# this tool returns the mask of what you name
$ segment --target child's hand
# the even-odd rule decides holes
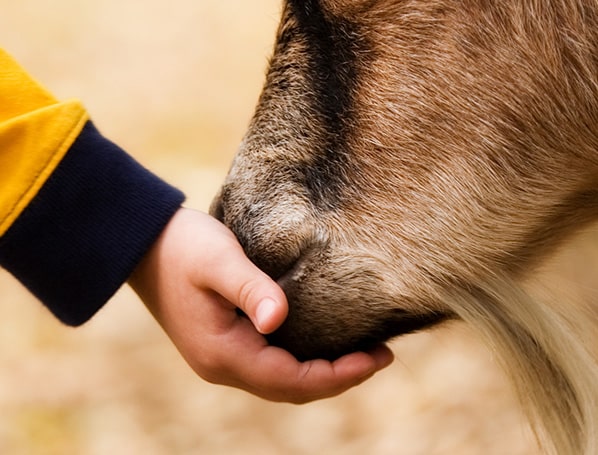
[[[362,382],[392,362],[393,356],[389,349],[383,346],[370,353],[352,353],[333,362],[317,360],[300,363],[288,351],[268,345],[262,334],[273,332],[285,319],[288,308],[284,293],[277,284],[250,262],[232,232],[209,215],[182,208],[172,219],[160,237],[131,276],[129,282],[170,337],[183,356],[196,373],[209,382],[233,386],[270,400],[301,403],[336,395]],[[241,308],[252,322],[236,314],[235,307]]]

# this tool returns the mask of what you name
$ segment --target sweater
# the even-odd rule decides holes
[[[121,286],[183,202],[184,195],[143,167],[120,148],[102,135],[91,121],[84,107],[78,100],[59,101],[26,73],[10,55],[0,49],[0,266],[9,271],[62,321],[70,325],[79,325],[90,319]]]

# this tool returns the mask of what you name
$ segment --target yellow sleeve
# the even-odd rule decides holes
[[[0,49],[0,237],[4,234],[37,193],[59,163],[81,131],[89,117],[79,101],[60,102],[32,79],[7,53]]]

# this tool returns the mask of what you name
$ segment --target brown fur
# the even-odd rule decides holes
[[[290,318],[272,340],[302,357],[333,356],[450,318],[460,318],[475,326],[497,351],[536,419],[540,422],[559,454],[598,454],[598,364],[574,328],[596,322],[579,310],[569,311],[530,299],[519,285],[548,253],[587,222],[598,217],[598,3],[594,0],[359,0],[287,1],[266,85],[249,130],[212,211],[235,231],[251,258],[281,283],[290,299]]]

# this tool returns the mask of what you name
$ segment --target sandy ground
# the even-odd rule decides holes
[[[236,390],[205,383],[191,372],[162,332],[129,289],[125,287],[84,328],[64,328],[5,272],[0,271],[0,453],[13,455],[194,454],[382,454],[425,455],[442,454],[529,455],[539,453],[510,390],[492,355],[468,328],[457,324],[392,342],[398,361],[363,385],[339,397],[303,406],[268,403]],[[22,0],[4,3],[0,20],[0,43],[60,98],[82,98],[99,128],[153,171],[188,193],[188,205],[205,210],[223,177],[249,119],[260,90],[278,16],[279,0],[128,1]],[[569,299],[598,299],[598,229],[593,228],[565,254],[544,280],[557,294]]]

